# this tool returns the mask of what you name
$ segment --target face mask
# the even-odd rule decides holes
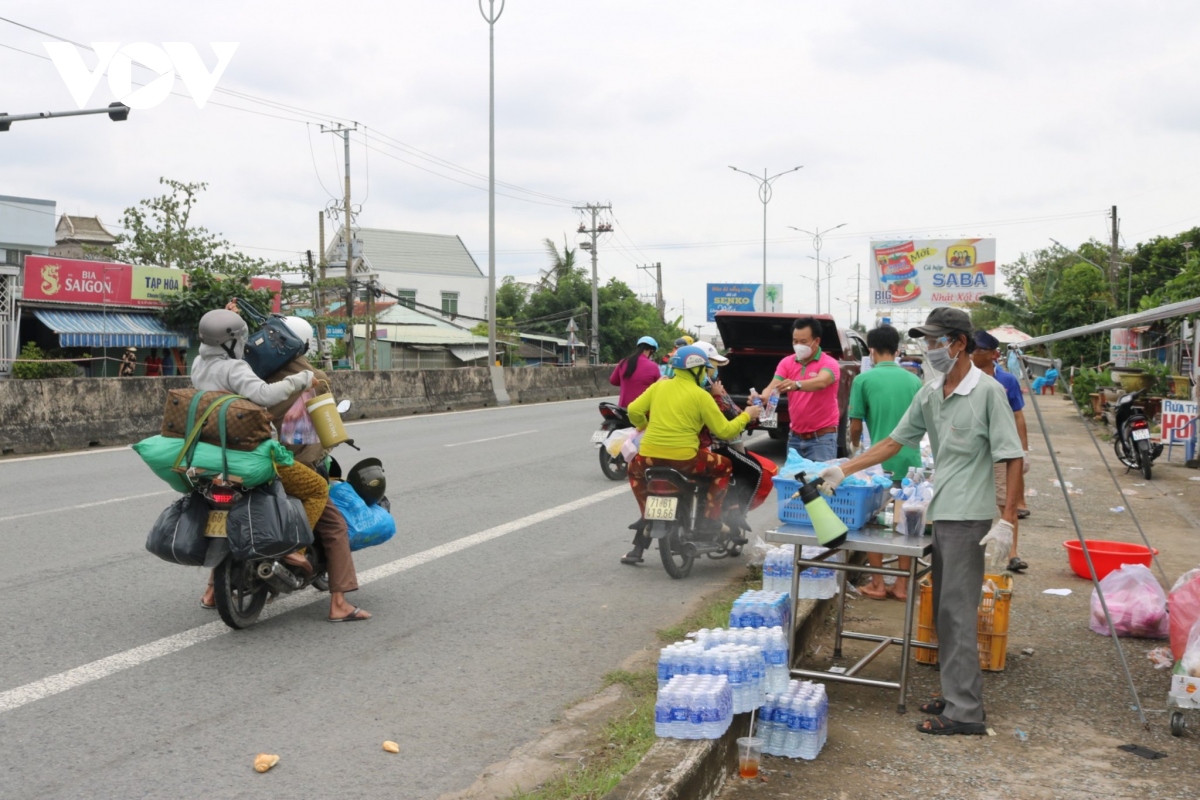
[[[809,359],[813,353],[811,346],[803,344],[795,344],[794,349],[797,359],[801,360],[801,361]]]
[[[945,374],[953,367],[956,360],[950,353],[950,348],[948,346],[933,350],[928,351],[926,360],[930,367],[939,373]]]

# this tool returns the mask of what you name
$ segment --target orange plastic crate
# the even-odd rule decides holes
[[[986,671],[1003,671],[1005,666],[1013,583],[1012,575],[988,575],[984,580],[991,580],[998,588],[998,592],[984,591],[978,611],[978,644],[980,667]],[[920,581],[917,615],[917,642],[937,643],[932,606],[932,583],[928,576]],[[938,663],[938,651],[924,648],[914,648],[917,663],[934,665]]]

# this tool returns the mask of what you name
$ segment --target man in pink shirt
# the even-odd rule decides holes
[[[837,457],[838,431],[840,412],[837,395],[840,376],[838,361],[822,351],[820,347],[820,322],[810,317],[800,317],[793,324],[793,347],[795,355],[784,358],[777,367],[773,380],[763,392],[764,401],[776,392],[787,394],[790,429],[788,445],[806,459],[819,462],[829,462]]]

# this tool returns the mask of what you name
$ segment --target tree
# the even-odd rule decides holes
[[[153,265],[179,268],[186,273],[183,290],[167,299],[165,307],[160,313],[166,325],[174,330],[189,332],[196,330],[200,317],[209,310],[222,307],[235,297],[249,301],[263,311],[269,310],[273,299],[270,291],[251,289],[251,278],[280,274],[285,266],[238,252],[228,241],[202,227],[192,226],[191,216],[201,194],[207,187],[206,182],[187,183],[160,177],[159,183],[169,188],[169,193],[141,201],[123,212],[122,223],[127,232],[120,235],[113,252],[117,259],[133,265]]]
[[[498,321],[506,318],[511,319],[517,316],[527,301],[530,293],[530,287],[526,284],[518,283],[512,275],[503,277],[501,285],[496,292],[496,313]]]

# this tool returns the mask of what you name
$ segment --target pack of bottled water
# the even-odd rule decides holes
[[[768,549],[763,566],[763,591],[782,593],[790,593],[793,573],[795,566],[795,555],[794,545],[784,545]],[[837,575],[833,569],[826,567],[810,567],[800,573],[797,595],[798,599],[829,599],[837,595]],[[802,557],[806,559],[813,559],[826,552],[826,549],[818,546],[803,546]],[[843,561],[846,554],[840,551],[829,557],[829,561]]]
[[[673,678],[664,686],[660,687],[655,704],[655,734],[660,738],[695,739],[718,739],[728,730],[734,714],[733,695],[730,683],[725,675],[681,675]]]
[[[795,564],[794,545],[782,545],[768,548],[766,552],[762,569],[764,591],[780,593],[790,593],[792,577]]]
[[[755,646],[761,650],[766,664],[766,674],[764,680],[764,692],[777,694],[785,691],[788,684],[789,677],[788,640],[781,626],[772,628],[704,629],[689,635],[696,643],[707,650],[725,644],[733,644]]]
[[[828,699],[824,685],[805,681],[791,680],[783,693],[767,695],[765,702],[759,713],[756,735],[763,739],[762,752],[772,755],[809,760],[816,759],[826,742],[828,730]]]
[[[705,676],[724,676],[730,688],[734,713],[745,713],[761,706],[766,692],[768,665],[762,649],[756,645],[720,644],[707,649],[697,642],[678,642],[661,650],[658,665],[658,681],[660,693],[676,677]]]
[[[764,628],[778,627],[790,629],[791,604],[789,595],[785,593],[753,590],[749,590],[734,601],[730,616],[729,628]]]

